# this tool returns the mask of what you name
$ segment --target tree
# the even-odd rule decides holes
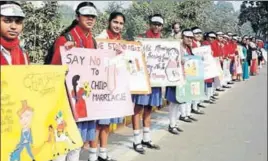
[[[51,46],[58,35],[62,28],[60,21],[60,15],[58,11],[58,2],[50,1],[44,1],[42,7],[38,8],[34,7],[32,3],[30,2],[22,2],[22,7],[26,14],[26,17],[24,22],[25,26],[24,27],[24,31],[21,37],[25,48],[29,54],[32,63],[43,63],[44,57],[48,50]]]
[[[241,11],[240,15],[239,16],[239,24],[240,26],[247,22],[248,21],[250,22],[254,32],[255,32],[256,36],[264,36],[268,37],[268,2],[266,1],[244,1],[241,5],[240,9]]]

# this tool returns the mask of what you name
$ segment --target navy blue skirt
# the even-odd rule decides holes
[[[132,95],[132,99],[133,103],[138,104],[136,105],[149,106],[161,106],[162,104],[162,91],[161,87],[152,87],[152,93],[147,95]]]

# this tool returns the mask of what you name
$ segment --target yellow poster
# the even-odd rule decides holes
[[[51,66],[36,65],[32,66],[1,66],[1,161],[44,161],[51,160],[72,150],[81,147],[82,143],[81,137],[74,120],[72,114],[65,88],[65,75],[67,68],[66,66]]]

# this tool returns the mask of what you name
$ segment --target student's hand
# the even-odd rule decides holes
[[[120,45],[116,45],[114,48],[115,52],[116,50],[116,55],[119,55],[123,53],[123,50],[121,46]]]
[[[74,47],[75,47],[75,42],[71,41],[67,41],[64,45],[65,49],[68,50]]]

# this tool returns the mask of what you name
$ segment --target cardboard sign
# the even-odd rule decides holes
[[[66,82],[73,107],[73,111],[76,119],[78,122],[82,121],[103,119],[127,116],[133,114],[133,104],[131,99],[131,95],[129,87],[129,82],[128,71],[122,66],[116,65],[109,62],[115,57],[115,52],[111,50],[102,50],[79,48],[73,48],[67,51],[61,46],[61,55],[63,64],[67,64],[69,68],[67,76]]]
[[[1,66],[1,160],[10,161],[52,160],[58,157],[58,155],[62,155],[66,154],[71,150],[81,147],[83,144],[80,134],[72,114],[68,99],[64,82],[67,68],[66,66],[54,66],[32,65],[30,66]]]
[[[96,39],[98,45],[97,49],[106,49],[113,50],[116,48],[120,48],[124,52],[118,56],[114,62],[117,64],[123,65],[127,69],[130,79],[130,89],[132,94],[150,94],[151,92],[151,88],[149,80],[149,78],[144,56],[142,53],[142,47],[140,43],[131,41],[115,40],[100,39]]]
[[[203,100],[205,99],[204,78],[204,65],[202,60],[201,57],[197,56],[184,56],[184,61],[185,61],[184,65],[184,69],[185,73],[186,81],[185,85],[181,86],[177,86],[176,91],[176,98],[178,102],[189,102],[195,100]]]
[[[192,51],[194,55],[202,57],[202,58],[204,65],[204,79],[208,79],[216,77],[220,75],[219,71],[217,70],[217,66],[215,61],[212,55],[212,51],[210,46],[203,46],[201,47],[200,47],[192,49]]]
[[[143,51],[145,55],[148,72],[150,76],[150,82],[152,87],[178,86],[179,85],[184,83],[184,79],[182,70],[181,59],[180,46],[180,42],[175,40],[153,39],[151,39],[137,38],[137,41],[142,43],[143,49]]]

